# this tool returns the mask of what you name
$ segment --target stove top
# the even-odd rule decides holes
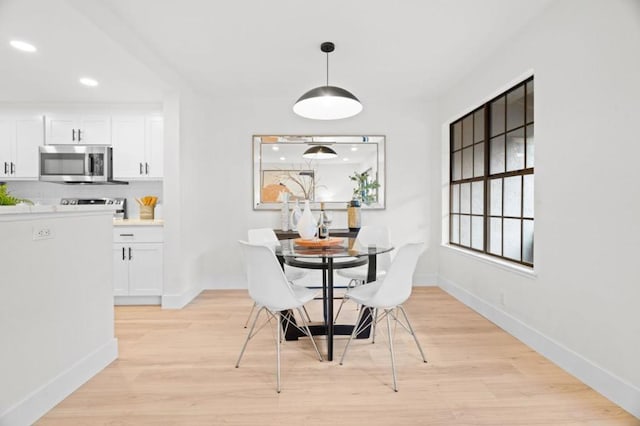
[[[62,198],[60,202],[61,205],[104,205],[113,209],[115,217],[121,217],[126,218],[126,198]]]

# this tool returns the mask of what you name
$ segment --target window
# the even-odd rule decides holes
[[[534,83],[531,77],[450,124],[450,244],[495,256],[533,267],[534,211],[533,195],[534,181]]]

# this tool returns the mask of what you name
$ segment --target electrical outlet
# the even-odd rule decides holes
[[[53,238],[53,233],[51,228],[46,226],[41,226],[39,227],[34,227],[32,236],[34,241],[38,240],[42,240],[49,239]]]

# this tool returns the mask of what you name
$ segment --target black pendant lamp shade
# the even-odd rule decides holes
[[[316,145],[307,149],[303,154],[303,158],[310,159],[320,160],[333,158],[337,156],[337,153],[331,148],[327,146],[321,145]]]
[[[340,87],[332,86],[328,85],[328,54],[335,50],[335,45],[331,42],[323,42],[320,49],[327,54],[327,84],[310,90],[301,96],[297,101],[293,108],[294,112],[299,115],[306,118],[321,120],[329,120],[345,118],[356,115],[362,111],[363,107],[357,97],[350,92]]]

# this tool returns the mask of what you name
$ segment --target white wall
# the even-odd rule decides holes
[[[430,165],[432,144],[427,143],[429,136],[435,134],[427,117],[434,115],[433,107],[421,101],[397,103],[389,99],[363,99],[365,111],[353,119],[331,122],[310,121],[294,115],[291,109],[295,94],[285,99],[255,99],[223,100],[192,96],[190,106],[181,105],[180,164],[182,215],[182,284],[176,284],[176,288],[244,288],[245,282],[237,240],[246,238],[247,229],[255,227],[279,227],[279,213],[275,211],[253,211],[252,206],[252,134],[385,134],[387,138],[387,209],[382,211],[364,211],[363,218],[364,224],[386,224],[390,229],[392,240],[396,244],[415,239],[430,241]],[[435,276],[435,252],[430,246],[418,266],[416,281],[431,284]],[[337,228],[346,225],[346,211],[332,213]]]
[[[439,251],[439,275],[445,288],[528,330],[517,337],[531,337],[530,344],[636,415],[640,417],[640,284],[638,261],[640,234],[640,192],[637,185],[640,180],[638,125],[640,114],[640,3],[634,0],[596,1],[565,0],[554,4],[515,38],[497,50],[489,62],[474,70],[441,98],[440,107],[443,129],[439,156],[447,153],[448,139],[446,124],[506,88],[516,78],[533,69],[535,77],[535,124],[536,138],[535,193],[535,277],[528,277],[443,247]],[[441,168],[431,175],[435,182],[447,169]],[[433,191],[440,191],[444,186],[434,185]],[[442,225],[434,216],[434,228]],[[437,231],[431,243],[438,243]]]

